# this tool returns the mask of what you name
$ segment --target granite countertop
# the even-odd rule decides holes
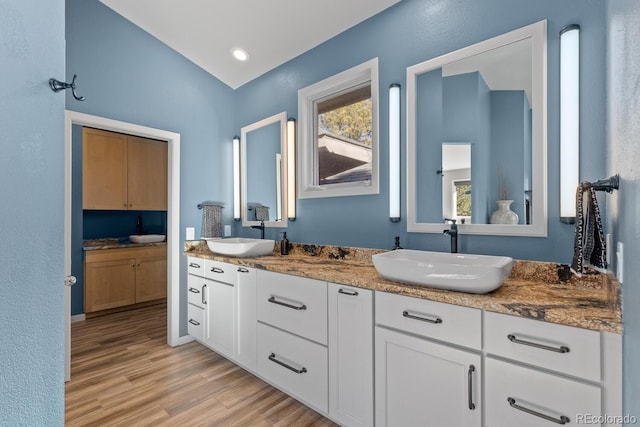
[[[255,258],[244,258],[228,257],[212,253],[203,241],[185,242],[185,255],[221,261],[243,266],[256,268],[379,291],[388,292],[463,306],[599,331],[621,334],[623,330],[621,308],[621,286],[614,276],[607,274],[588,274],[579,279],[571,273],[568,266],[554,263],[516,260],[510,276],[500,288],[488,294],[474,294],[437,289],[393,282],[382,278],[375,269],[370,256],[383,250],[327,246],[294,244],[288,256],[280,255],[278,242],[272,255]]]
[[[125,238],[112,238],[96,239],[84,240],[83,245],[83,250],[85,251],[109,249],[124,248],[140,247],[153,246],[166,246],[167,242],[145,243],[134,243],[129,240],[126,236]]]

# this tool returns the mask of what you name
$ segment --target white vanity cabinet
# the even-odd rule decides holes
[[[204,276],[204,260],[192,257],[188,257],[187,293],[188,303],[187,309],[188,323],[188,333],[198,341],[204,342],[205,316],[205,290],[206,288]]]
[[[257,373],[269,382],[322,413],[328,414],[328,360],[327,337],[327,283],[317,280],[258,270],[257,275],[257,318],[258,322],[257,337]]]
[[[374,410],[373,351],[373,291],[332,283],[328,283],[329,388],[329,416],[344,426],[364,427],[373,425]]]
[[[375,363],[376,392],[375,403],[376,426],[411,426],[420,425],[473,427],[482,425],[482,357],[479,351],[463,350],[458,345],[463,345],[473,349],[481,344],[481,311],[403,296],[376,292]],[[457,345],[448,345],[447,341]]]

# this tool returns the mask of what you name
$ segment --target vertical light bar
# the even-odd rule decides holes
[[[391,222],[400,222],[400,85],[395,83],[390,85],[389,90],[389,218]]]
[[[233,141],[233,210],[234,220],[239,221],[241,217],[240,200],[240,139],[238,136],[234,136]]]
[[[296,162],[296,120],[293,118],[289,118],[287,122],[287,216],[290,221],[295,221],[296,217],[296,170],[295,166]]]
[[[564,27],[560,33],[560,164],[560,198],[560,213],[561,221],[565,223],[573,223],[575,219],[575,196],[577,187],[579,183],[579,56],[579,40],[580,26],[575,24]]]

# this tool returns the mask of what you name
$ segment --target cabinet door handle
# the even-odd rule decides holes
[[[201,298],[202,304],[207,304],[207,302],[205,296],[205,290],[207,286],[206,284],[203,284],[202,289],[202,296]]]
[[[302,369],[297,369],[277,359],[275,353],[271,353],[268,357],[269,360],[292,371],[298,374],[306,373],[307,369],[304,367],[300,368]]]
[[[506,337],[512,342],[518,344],[530,346],[537,348],[546,350],[558,353],[566,353],[570,352],[570,348],[565,346],[555,347],[529,341],[518,339],[514,334],[510,334]]]
[[[508,397],[507,400],[511,407],[524,412],[544,419],[548,421],[554,422],[554,423],[563,425],[569,423],[570,419],[566,416],[562,415],[558,418],[551,416],[545,414],[522,406],[517,404],[515,399],[511,397]]]
[[[306,310],[307,306],[303,304],[299,306],[294,305],[279,301],[276,300],[274,296],[273,296],[268,299],[268,302],[276,304],[290,308],[296,310]]]
[[[193,319],[189,319],[188,323],[189,322],[191,324],[196,325],[194,326],[199,326],[200,324],[200,322],[197,322],[197,321]]]
[[[473,374],[475,371],[475,367],[474,365],[470,365],[468,369],[468,406],[469,410],[475,410],[475,405],[473,401]]]
[[[406,310],[404,311],[403,312],[403,317],[409,318],[411,319],[418,320],[434,324],[439,324],[443,323],[442,319],[438,317],[436,317],[433,319],[412,315]]]
[[[243,267],[240,267],[236,270],[239,272],[244,273],[248,273],[249,271],[249,270]]]
[[[341,287],[338,291],[338,293],[339,293],[350,296],[357,296],[360,294],[356,291],[351,291],[345,290],[342,288]]]
[[[199,292],[201,291],[196,288],[190,287],[189,290],[189,292],[196,293],[196,294],[199,293],[201,293]]]
[[[189,263],[189,267],[196,268],[201,268],[201,266],[199,264],[195,263],[191,262],[193,263]]]
[[[212,267],[211,269],[211,273],[212,272],[220,274],[224,273],[224,270],[216,267]]]

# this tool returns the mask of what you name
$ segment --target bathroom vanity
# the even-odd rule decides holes
[[[274,255],[257,258],[228,258],[211,253],[203,242],[187,242],[189,332],[195,339],[331,419],[344,426],[392,426],[415,425],[415,420],[428,419],[431,425],[471,426],[532,426],[577,423],[587,415],[621,415],[621,321],[619,284],[610,275],[595,275],[561,281],[564,269],[556,264],[516,261],[509,279],[498,290],[484,296],[395,283],[381,278],[371,264],[371,255],[380,251],[295,244],[289,256]]]

